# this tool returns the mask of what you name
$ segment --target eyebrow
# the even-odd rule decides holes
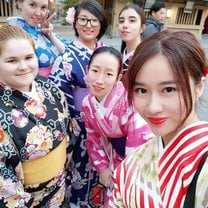
[[[103,68],[101,67],[103,66],[97,65],[93,65],[92,63],[92,67],[99,69]],[[114,72],[114,69],[110,68],[106,68],[106,71],[110,72]]]
[[[166,85],[173,84],[177,84],[178,82],[174,80],[172,80],[168,81],[160,82],[159,85]],[[144,83],[135,81],[134,84],[134,86],[145,86],[145,84]]]
[[[132,18],[137,19],[136,16],[128,16],[128,19]],[[119,19],[126,19],[123,17],[119,17]]]

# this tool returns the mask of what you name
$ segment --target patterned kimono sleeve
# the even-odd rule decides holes
[[[68,63],[68,62],[71,58],[70,57],[70,51],[66,50],[65,52],[59,55],[55,61],[50,74],[49,77],[62,91],[64,94],[67,100],[68,106],[68,110],[70,114],[70,117],[73,118],[75,117],[75,107],[73,97],[73,93],[74,85],[72,84],[73,82],[73,78],[70,73],[73,64]]]
[[[122,180],[124,175],[121,175],[123,171],[122,172],[123,168],[122,170],[123,167],[121,162],[120,165],[115,169],[113,177],[113,191],[110,198],[109,205],[110,208],[123,208],[125,207],[123,203],[121,191],[121,187],[123,187],[121,183],[121,178]]]
[[[85,125],[87,133],[87,149],[91,165],[94,167],[95,167],[96,171],[100,172],[108,168],[109,168],[109,159],[107,154],[106,153],[102,140],[103,139],[100,134],[97,133],[93,127],[93,122],[94,122],[93,118],[90,117],[90,110],[85,101],[88,99],[84,99],[83,103],[83,107],[82,109],[84,113]]]
[[[22,207],[23,208],[30,207],[32,203],[33,199],[32,199],[30,194],[25,192],[24,193],[24,188],[22,183],[21,183],[20,179],[23,179],[23,173],[21,164],[16,149],[11,141],[11,139],[7,133],[5,132],[0,128],[0,182],[0,206],[1,208],[5,207],[10,208]]]
[[[138,114],[132,106],[131,105],[129,112],[127,126],[127,135],[126,148],[125,152],[127,156],[128,155],[131,154],[137,147],[146,142],[153,137],[153,135],[150,127],[139,114],[139,112]]]

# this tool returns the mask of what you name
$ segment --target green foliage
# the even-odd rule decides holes
[[[64,0],[63,3],[63,11],[62,15],[64,18],[62,24],[63,25],[68,25],[68,24],[65,19],[66,15],[66,13],[69,7],[73,7],[79,3],[79,0]]]

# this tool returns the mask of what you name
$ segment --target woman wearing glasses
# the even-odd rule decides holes
[[[73,120],[72,124],[73,130],[76,135],[77,140],[74,144],[74,149],[71,162],[69,165],[68,182],[67,180],[68,185],[66,193],[66,201],[69,202],[71,207],[79,207],[83,205],[88,205],[88,198],[89,192],[93,184],[95,183],[96,173],[89,169],[89,162],[86,147],[86,132],[84,124],[83,113],[81,109],[82,100],[85,95],[89,93],[89,89],[87,88],[86,77],[86,67],[88,64],[92,53],[94,49],[102,45],[98,41],[105,33],[107,25],[102,6],[94,0],[87,0],[77,5],[75,8],[74,20],[73,25],[76,37],[69,45],[65,52],[58,56],[54,64],[49,78],[53,80],[62,90],[66,95],[68,102],[68,108]]]

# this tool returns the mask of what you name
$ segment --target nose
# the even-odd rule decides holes
[[[162,100],[159,95],[157,95],[153,94],[150,98],[149,103],[147,106],[148,112],[151,114],[156,114],[162,112],[163,108]]]
[[[96,83],[100,84],[103,84],[103,76],[104,75],[100,74],[97,76]]]
[[[92,21],[88,20],[87,21],[86,27],[91,27],[91,22]]]
[[[26,65],[25,61],[20,61],[19,64],[19,68],[20,70],[24,70],[27,69],[27,63]]]
[[[35,11],[35,15],[36,15],[40,16],[41,14],[41,9],[40,8],[36,8]]]
[[[128,21],[126,20],[124,20],[123,24],[123,28],[127,28],[128,26]]]

